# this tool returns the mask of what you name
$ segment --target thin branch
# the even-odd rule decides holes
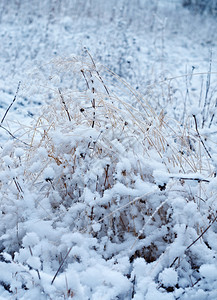
[[[86,76],[83,69],[82,71],[81,69],[81,72],[84,78],[88,89],[90,89]]]
[[[3,126],[2,125],[8,113],[12,106],[15,102],[20,88],[21,82],[20,80],[17,87],[17,91],[16,92],[13,100],[7,109],[0,123],[0,128],[4,129],[12,138],[22,143],[27,146],[31,147],[30,145],[24,142],[18,138],[13,135],[8,129]]]
[[[17,90],[13,100],[7,109],[1,121],[1,125],[2,124],[7,114],[12,106],[15,102],[20,88],[21,81],[19,81],[17,88]]]
[[[97,74],[105,89],[108,95],[110,95],[110,94],[107,87],[106,86],[101,76],[96,68],[96,65],[91,55],[87,49],[85,47],[84,49],[85,51],[89,56],[91,60],[95,70]]]
[[[67,107],[62,94],[60,89],[59,87],[58,91],[60,95],[61,100],[63,104],[65,110],[67,114],[69,120],[71,123],[71,118]]]
[[[185,118],[186,114],[186,111],[187,99],[189,99],[189,87],[188,78],[186,75],[186,92],[184,102],[184,106],[182,120],[183,125],[184,123]]]
[[[169,178],[174,179],[183,180],[187,180],[198,181],[200,184],[200,182],[204,182],[209,183],[210,181],[206,179],[196,178],[181,177],[170,176]]]
[[[199,240],[208,230],[213,224],[217,219],[217,216],[216,216],[208,227],[200,234],[198,238],[193,241],[186,249],[187,250]]]
[[[192,117],[193,116],[195,123],[195,128],[199,138],[206,152],[210,159],[211,158],[212,160],[212,157],[206,147],[204,143],[198,130],[197,122],[196,117],[193,113]]]
[[[212,50],[210,53],[210,59],[209,72],[207,74],[206,87],[206,91],[204,103],[203,115],[202,128],[204,127],[205,121],[206,116],[204,115],[208,115],[209,108],[209,104],[207,100],[208,100],[208,95],[210,87],[211,72],[212,62]],[[206,108],[207,105],[207,110]]]
[[[184,253],[198,241],[208,230],[213,224],[217,219],[217,216],[216,216],[211,223],[198,237],[185,249]],[[170,266],[171,267],[173,266],[178,259],[180,257],[176,257]]]
[[[31,147],[31,145],[30,145],[25,142],[24,142],[18,138],[13,135],[9,130],[0,124],[0,128],[4,129],[12,138],[20,142],[29,147]]]
[[[38,269],[36,269],[36,271],[38,275],[39,280],[41,280],[41,277]],[[32,257],[33,257],[33,253],[31,247],[29,245],[29,250]]]
[[[93,113],[93,117],[92,128],[94,128],[96,116],[96,103],[94,95],[95,91],[94,85],[94,81],[91,73],[90,72],[91,76],[91,81],[92,87],[91,91],[93,95],[92,104],[93,109],[94,109]]]
[[[14,178],[13,179],[13,180],[19,193],[23,193],[23,191],[18,181]]]
[[[132,289],[132,294],[131,298],[133,299],[136,292],[135,291],[136,277],[136,275],[134,275],[134,277],[132,281],[133,286]]]
[[[210,122],[208,127],[210,128],[212,124],[213,120],[215,116],[215,110],[213,114],[212,114]],[[217,100],[216,98],[215,107],[216,109],[217,106]]]
[[[71,251],[73,246],[71,246],[63,259],[60,265],[53,278],[51,282],[51,286],[53,284],[56,278],[64,263]]]

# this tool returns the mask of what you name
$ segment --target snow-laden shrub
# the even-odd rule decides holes
[[[73,58],[55,63],[58,76],[67,71],[77,82],[78,90],[68,90],[57,86],[53,88],[54,97],[44,105],[37,120],[32,124],[31,128],[27,127],[20,138],[24,144],[17,140],[5,142],[1,148],[1,170],[0,174],[1,194],[1,220],[0,224],[1,242],[1,270],[0,277],[2,297],[8,298],[12,294],[19,299],[151,299],[155,298],[166,299],[199,293],[201,286],[206,288],[206,294],[211,293],[216,282],[215,277],[210,278],[207,270],[214,268],[216,250],[216,228],[214,222],[216,208],[214,168],[200,137],[196,131],[184,129],[174,120],[165,118],[163,111],[159,114],[154,111],[148,101],[138,94],[115,74],[110,73],[112,85],[103,80],[104,68],[95,64],[87,52],[88,58]]]

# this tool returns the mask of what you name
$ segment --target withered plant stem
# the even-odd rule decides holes
[[[1,128],[7,132],[12,138],[20,142],[29,147],[31,147],[31,145],[30,145],[16,137],[6,128],[0,124],[0,128]]]
[[[217,215],[210,224],[198,237],[199,238],[197,238],[185,249],[184,253],[198,241],[209,229],[217,219]],[[171,267],[173,266],[178,259],[180,257],[176,257],[170,266]]]
[[[212,160],[212,157],[206,147],[203,141],[199,132],[197,122],[196,117],[193,113],[193,117],[195,122],[195,128],[198,136],[206,152],[210,159],[211,158]]]
[[[12,106],[15,102],[20,88],[21,81],[20,80],[17,87],[17,91],[16,92],[13,100],[7,109],[1,121],[1,125],[2,124],[7,114]]]
[[[65,110],[67,114],[69,120],[71,123],[71,118],[67,107],[63,96],[59,87],[58,91],[60,95],[61,100],[63,104]]]

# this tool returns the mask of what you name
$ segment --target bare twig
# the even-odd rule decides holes
[[[201,105],[202,96],[203,88],[203,82],[204,80],[202,75],[201,87],[200,91],[199,104],[199,108]]]
[[[217,219],[217,216],[216,216],[207,228],[200,234],[198,238],[193,241],[186,249],[187,250],[199,240],[208,230],[213,224]]]
[[[192,117],[193,116],[195,123],[195,128],[198,136],[206,152],[210,159],[211,158],[212,160],[212,157],[206,147],[204,143],[198,130],[197,122],[196,117],[193,113]]]
[[[33,253],[31,247],[29,245],[29,250],[32,257],[33,255]]]
[[[20,88],[21,81],[19,81],[17,88],[17,90],[13,100],[7,109],[1,121],[1,125],[2,124],[7,114],[12,106],[15,102]]]
[[[198,181],[200,184],[200,182],[204,182],[209,183],[210,181],[206,179],[196,178],[182,177],[169,176],[171,177],[168,177],[172,179],[185,180]]]
[[[41,277],[38,269],[36,269],[36,271],[38,275],[39,281],[41,278]],[[29,245],[29,250],[32,257],[33,257],[33,253],[31,247]]]
[[[215,116],[215,112],[217,105],[217,98],[215,104],[215,109],[213,114],[212,114],[210,122],[208,127],[210,128],[212,124],[213,120]]]
[[[182,123],[184,124],[185,117],[186,115],[186,111],[187,99],[189,99],[189,89],[188,76],[186,76],[185,80],[186,78],[186,92],[184,102],[184,107],[183,112]]]
[[[4,129],[12,138],[22,143],[27,146],[31,147],[31,145],[30,145],[25,142],[24,142],[18,138],[13,135],[9,130],[0,124],[0,128]]]
[[[202,279],[200,278],[198,278],[192,286],[193,287]]]
[[[71,251],[73,246],[71,246],[63,259],[60,265],[53,278],[51,282],[51,286],[53,284],[56,278],[64,263]]]
[[[197,238],[185,249],[184,253],[198,241],[208,230],[213,224],[217,219],[217,215],[210,224],[198,237],[199,238]],[[180,257],[176,257],[170,266],[171,267],[173,266],[178,259]]]
[[[23,191],[19,183],[16,179],[17,178],[13,178],[13,180],[19,193],[23,193]]]
[[[67,114],[69,120],[71,123],[71,118],[67,107],[65,101],[61,92],[60,88],[59,87],[58,91],[60,95],[61,100],[63,104],[65,110]]]
[[[133,286],[132,289],[132,297],[131,297],[133,300],[135,293],[135,289],[136,279],[136,275],[134,275],[134,277],[132,281]]]
[[[84,78],[88,89],[90,89],[89,84],[87,80],[86,76],[83,69],[82,68],[81,72]]]
[[[96,65],[91,55],[87,49],[85,47],[84,49],[85,51],[89,56],[93,64],[93,66],[97,74],[105,89],[108,95],[110,95],[110,94],[107,87],[106,86],[101,76],[96,68]]]
[[[19,141],[25,145],[27,146],[31,146],[30,145],[24,142],[18,138],[13,135],[8,129],[3,126],[2,125],[10,109],[15,102],[20,88],[21,82],[20,80],[17,87],[17,91],[16,92],[13,100],[7,109],[0,123],[0,128],[1,128],[7,132],[12,138]]]
[[[204,103],[203,115],[202,128],[203,128],[205,123],[206,115],[208,115],[209,107],[208,99],[208,95],[210,87],[211,72],[212,62],[212,51],[210,51],[210,59],[209,72],[207,74],[206,87],[206,91]]]
[[[96,112],[96,103],[94,93],[95,93],[95,89],[93,85],[94,85],[94,81],[91,73],[91,81],[92,87],[91,91],[93,95],[92,104],[93,110],[94,108],[93,115],[93,119],[92,128],[93,128],[95,124]]]

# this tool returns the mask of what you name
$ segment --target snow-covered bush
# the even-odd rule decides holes
[[[209,269],[216,273],[216,217],[216,184],[214,159],[210,158],[201,137],[194,128],[182,128],[177,121],[166,117],[163,112],[159,113],[151,107],[149,100],[141,96],[119,77],[95,62],[86,50],[85,56],[56,61],[54,67],[56,73],[60,78],[67,73],[77,82],[77,90],[62,88],[58,85],[52,88],[53,98],[44,105],[37,120],[30,126],[25,128],[18,140],[5,142],[1,147],[0,193],[1,197],[0,247],[1,251],[0,293],[5,299],[13,295],[17,299],[163,299],[194,299],[204,287],[204,294],[214,298],[213,288],[216,284],[216,276],[210,276]]]

